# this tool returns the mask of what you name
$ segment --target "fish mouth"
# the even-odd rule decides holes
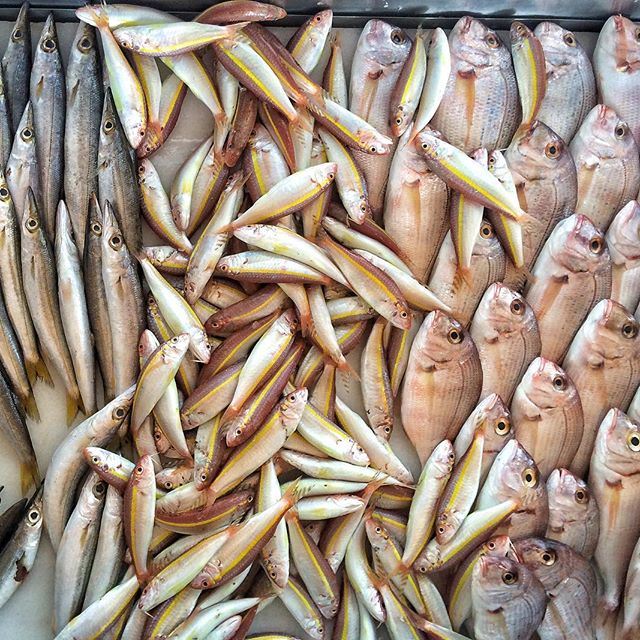
[[[463,16],[458,22],[460,34],[468,34],[473,24],[473,18],[469,16]]]

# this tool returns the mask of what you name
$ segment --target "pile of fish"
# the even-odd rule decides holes
[[[476,18],[461,17],[447,37],[441,28],[410,36],[385,21],[370,20],[360,34],[347,82],[341,44],[328,9],[309,18],[285,45],[261,23],[283,19],[284,9],[248,0],[227,0],[187,22],[155,9],[122,4],[82,6],[69,58],[63,66],[53,17],[48,18],[33,53],[27,6],[20,13],[2,61],[0,100],[0,326],[0,425],[21,465],[24,499],[0,515],[0,605],[6,601],[31,571],[44,529],[56,551],[53,626],[57,640],[288,638],[268,609],[277,599],[297,623],[304,638],[374,639],[383,623],[391,640],[426,638],[445,640],[638,640],[640,636],[640,202],[640,28],[620,15],[606,20],[591,60],[574,34],[551,22],[511,24],[510,44]],[[178,169],[167,192],[154,165],[154,152],[172,148],[172,134],[188,91],[211,111],[212,129]],[[56,449],[42,481],[28,429],[47,429],[47,418],[31,391],[37,379],[50,385],[53,378],[65,387],[69,425],[84,414]],[[402,430],[417,452],[421,470],[396,453]],[[248,635],[255,618],[273,633]]]

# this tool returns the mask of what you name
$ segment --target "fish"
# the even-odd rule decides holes
[[[621,640],[632,640],[637,631],[640,626],[640,615],[638,611],[638,555],[640,552],[640,546],[636,543],[629,566],[625,586],[623,608],[618,617],[619,621],[618,625],[620,629]]]
[[[391,134],[390,123],[391,95],[410,52],[411,41],[403,30],[381,20],[369,20],[363,29],[358,40],[351,70],[349,94],[349,109],[356,115],[362,118],[383,135]],[[362,171],[369,190],[369,199],[374,219],[380,220],[391,159],[391,155],[375,157],[363,153],[355,152],[355,160]]]
[[[305,73],[311,73],[318,64],[322,55],[326,41],[331,31],[333,14],[330,8],[317,13],[312,16],[301,25],[291,38],[287,44],[287,48],[293,57]]]
[[[594,224],[605,231],[616,213],[630,200],[636,196],[640,185],[640,163],[638,147],[628,126],[611,107],[599,104],[592,109],[582,123],[569,147],[577,168],[578,188],[576,213],[589,217]]]
[[[476,18],[465,16],[458,20],[449,35],[449,47],[451,54],[451,68],[444,94],[432,121],[433,127],[441,132],[448,141],[466,153],[482,147],[491,151],[497,148],[506,148],[520,122],[520,111],[516,78],[510,54],[498,35]]]
[[[559,542],[538,538],[531,538],[515,541],[515,549],[523,564],[527,566],[541,582],[549,599],[545,616],[538,629],[540,639],[569,638],[578,632],[580,637],[595,638],[596,586],[597,582],[595,570],[588,561],[573,549]]]
[[[542,476],[545,480],[554,469],[568,467],[577,451],[582,437],[583,421],[582,405],[577,389],[567,374],[555,363],[542,357],[533,360],[524,374],[514,393],[510,408],[512,424],[516,438],[533,458]]]
[[[436,297],[451,309],[451,313],[464,327],[470,324],[477,306],[488,286],[495,282],[503,282],[506,274],[507,258],[491,224],[485,220],[482,225],[474,246],[474,253],[471,260],[471,281],[467,282],[463,279],[457,278],[458,266],[454,245],[449,231],[445,237],[438,252],[427,286]]]
[[[5,604],[10,597],[27,577],[34,565],[43,529],[43,503],[42,494],[40,490],[31,502],[11,539],[0,554],[0,606]]]
[[[596,105],[596,81],[590,58],[574,33],[553,22],[544,21],[535,26],[534,33],[542,47],[544,57],[546,74],[546,90],[536,118],[546,124],[566,142],[570,143],[587,114]],[[572,100],[566,99],[569,94]]]
[[[545,537],[556,540],[571,547],[588,559],[592,557],[595,550],[599,535],[599,511],[595,496],[585,481],[576,476],[566,469],[561,468],[553,470],[547,480],[547,491],[549,503],[549,520]]]
[[[472,319],[469,331],[478,351],[482,366],[483,380],[482,390],[480,396],[481,400],[492,394],[497,394],[504,402],[509,403],[519,381],[530,363],[540,354],[541,342],[537,321],[533,309],[521,295],[501,283],[497,282],[490,285],[485,292]]]
[[[22,518],[28,502],[27,498],[21,498],[6,508],[0,515],[0,549],[4,549],[13,536]]]
[[[36,203],[33,193],[29,187],[21,225],[21,248],[23,283],[31,315],[43,354],[47,360],[63,379],[67,395],[67,420],[69,425],[79,409],[83,409],[81,396],[75,376],[71,357],[65,337],[57,292],[57,277],[53,250],[47,237],[43,219]]]
[[[527,270],[531,268],[544,243],[557,223],[562,219],[574,213],[577,200],[577,177],[576,168],[568,144],[557,135],[554,131],[541,121],[534,121],[527,127],[521,127],[516,133],[504,153],[505,159],[513,177],[520,203],[530,216],[522,223],[523,233],[524,266]],[[524,277],[514,273],[505,284],[520,289],[524,283]]]
[[[348,106],[348,88],[345,73],[341,39],[338,33],[333,33],[330,39],[330,44],[331,52],[324,71],[322,85],[325,90],[333,100],[341,106],[347,108]]]
[[[405,132],[398,142],[389,171],[389,179],[385,197],[383,217],[385,229],[392,239],[405,251],[411,265],[413,273],[420,282],[426,282],[437,255],[438,249],[447,231],[447,222],[449,190],[445,182],[431,171],[424,157],[420,152],[417,140]]]
[[[66,109],[64,135],[64,153],[63,184],[66,204],[68,208],[74,235],[80,255],[84,253],[84,247],[91,195],[98,192],[98,150],[100,138],[101,116],[104,97],[95,28],[80,21],[72,46],[66,72]]]
[[[497,629],[505,640],[516,640],[520,638],[530,638],[543,620],[546,608],[547,599],[544,587],[527,566],[505,557],[482,556],[474,567],[472,577],[473,629],[476,640],[489,640],[496,637]]]
[[[5,81],[0,70],[0,159],[2,162],[2,167],[6,167],[7,162],[10,154],[13,139],[12,126]]]
[[[640,204],[635,200],[630,200],[614,217],[605,237],[612,264],[612,278],[611,299],[615,300],[630,310],[635,309],[640,301],[640,283],[637,279],[640,275],[640,221]]]
[[[639,476],[640,460],[640,427],[618,408],[612,408],[607,412],[598,428],[592,454],[589,475],[589,484],[598,504],[600,515],[600,532],[594,556],[595,562],[602,577],[604,585],[599,597],[598,608],[607,616],[612,614],[619,606],[624,589],[625,577],[640,530],[640,520],[637,514],[637,504],[633,498]]]
[[[498,529],[497,535],[503,534],[515,539],[522,537],[543,535],[546,530],[548,515],[548,507],[546,486],[532,457],[517,440],[513,439],[506,444],[495,459],[478,496],[475,509],[485,509],[509,499],[517,500],[519,506],[502,527]]]
[[[610,256],[603,233],[585,215],[575,214],[558,223],[547,240],[533,267],[532,280],[525,288],[525,296],[537,319],[541,342],[541,356],[555,362],[561,362],[575,334],[588,314],[600,300],[609,297],[611,291],[612,271]]]
[[[572,342],[561,366],[574,383],[582,402],[584,418],[584,428],[579,450],[568,468],[577,475],[583,476],[588,466],[599,425],[611,406],[626,410],[640,381],[640,368],[638,364],[638,352],[640,348],[640,339],[638,335],[638,323],[626,309],[614,301],[605,299],[596,304],[585,320]]]
[[[640,47],[636,38],[637,25],[626,17],[618,14],[609,17],[600,31],[592,57],[599,101],[615,110],[628,125],[637,144],[640,144],[640,115],[635,106],[640,88],[640,78],[637,74],[637,65],[640,58]]]
[[[241,156],[247,144],[256,121],[258,101],[252,92],[246,88],[241,86],[239,92],[236,107],[233,118],[230,123],[230,128],[223,152],[225,165],[229,167],[233,167]]]
[[[403,384],[401,415],[404,430],[424,463],[438,443],[445,438],[453,439],[478,400],[482,384],[482,373],[479,355],[472,339],[459,323],[441,311],[437,310],[427,315],[413,342]]]
[[[273,5],[252,0],[228,0],[212,6],[206,9],[196,17],[197,22],[220,24],[225,24],[226,22],[263,21],[275,21],[286,17],[286,12],[283,8]]]
[[[29,2],[24,2],[21,6],[7,44],[7,47],[2,59],[2,72],[5,80],[8,105],[11,116],[11,130],[14,137],[18,130],[20,118],[23,113],[29,98],[29,81],[32,62],[32,54],[31,31],[29,15]]]

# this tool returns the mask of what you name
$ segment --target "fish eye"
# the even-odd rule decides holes
[[[635,32],[635,36],[636,40],[640,41],[640,29],[636,29]]]
[[[99,458],[97,456],[93,456],[91,460],[92,460],[93,464],[99,464]]]
[[[106,489],[106,484],[103,482],[99,482],[94,486],[93,490],[93,494],[97,497],[99,497],[104,494],[104,493]]]
[[[455,461],[455,454],[452,452],[451,451],[448,455],[448,460],[451,462]]]
[[[603,243],[600,237],[595,237],[593,238],[592,238],[589,244],[590,250],[595,254],[599,254],[602,252],[603,248]]]
[[[229,268],[227,264],[222,264],[218,267],[220,271],[224,272],[228,271]]]
[[[390,426],[386,425],[383,429],[383,430],[385,434],[390,434],[392,430]]]
[[[3,199],[3,200],[8,198],[9,196],[9,192],[7,188],[5,187],[0,187],[0,198]]]
[[[405,37],[402,31],[398,29],[394,29],[396,30],[393,30],[390,37],[392,42],[397,45],[403,44],[405,41]]]
[[[178,342],[178,338],[179,337],[175,336],[170,339],[170,341],[173,345],[174,344]]]
[[[518,315],[522,315],[524,311],[524,306],[523,301],[519,299],[516,299],[511,302],[510,309],[513,314]]]
[[[19,28],[15,28],[11,36],[12,41],[17,41],[22,40],[23,36],[23,31]]]
[[[291,402],[294,402],[296,400],[296,396],[293,394],[291,394],[288,399],[290,403]]]
[[[544,552],[541,556],[541,560],[544,565],[548,566],[552,566],[556,562],[557,556],[556,551],[549,549]]]
[[[488,542],[487,546],[489,550],[495,550],[496,546],[494,541],[489,541],[491,542]]]
[[[138,172],[141,176],[142,175],[145,173],[145,168],[143,164],[140,164],[138,167]]]
[[[566,387],[566,381],[563,375],[556,375],[553,379],[552,384],[555,389],[561,391],[565,389]]]
[[[33,231],[37,229],[38,229],[39,225],[38,220],[32,217],[30,217],[26,222],[26,227],[29,231]]]
[[[91,226],[91,231],[94,235],[99,236],[103,235],[102,234],[102,225],[98,222],[93,222]]]
[[[80,40],[78,44],[78,48],[82,51],[88,51],[92,49],[92,44],[91,40],[87,37],[85,36]]]
[[[494,166],[496,163],[496,159],[494,155],[492,154],[490,154],[488,160],[489,167],[490,166]]]
[[[40,514],[39,510],[35,509],[33,509],[28,512],[27,518],[29,523],[34,524],[38,522],[40,518]]]
[[[26,127],[24,128],[23,128],[20,134],[22,140],[26,142],[31,140],[33,137],[33,131],[30,127]]]
[[[537,486],[538,482],[538,473],[536,469],[532,468],[528,468],[523,471],[522,478],[523,482],[527,487],[532,488]]]
[[[497,422],[494,428],[495,434],[502,436],[508,434],[510,431],[510,424],[508,420],[502,419]]]
[[[564,34],[563,39],[566,44],[571,47],[574,47],[576,44],[576,40],[574,34],[570,32]]]
[[[140,466],[137,466],[135,470],[137,474],[142,474],[144,471],[143,467],[139,465]]]
[[[554,159],[558,157],[560,153],[560,148],[558,144],[554,142],[551,142],[546,145],[545,150],[545,155],[549,158]]]
[[[122,419],[124,418],[126,414],[126,410],[122,407],[117,407],[114,411],[114,416],[118,419]]]
[[[254,498],[254,497],[255,496],[251,495],[247,498],[247,502],[249,503],[253,502]]]
[[[514,571],[507,571],[502,574],[502,580],[504,584],[508,585],[512,585],[516,583],[518,579],[518,574]]]
[[[398,116],[395,120],[395,124],[399,126],[402,124],[403,120],[404,119],[400,116]]]
[[[203,482],[205,482],[207,479],[207,475],[204,473],[203,472],[200,476],[200,480]]]
[[[380,533],[381,535],[382,531],[381,527],[377,526],[375,529],[375,533],[379,535]]]
[[[372,145],[369,149],[370,152],[374,154],[377,153],[378,149],[377,148],[375,145]]]
[[[636,338],[638,331],[638,325],[634,322],[628,322],[623,325],[621,332],[623,336],[628,339]]]
[[[106,133],[110,133],[114,130],[115,126],[115,122],[111,119],[107,119],[104,123],[103,125],[103,129]]]
[[[634,452],[640,452],[640,436],[637,432],[633,432],[628,435],[627,439],[627,443],[630,450]]]
[[[516,24],[515,27],[515,31],[516,31],[518,35],[522,35],[526,33],[524,26],[525,25],[520,24]]]
[[[49,37],[44,40],[42,44],[42,48],[45,52],[50,53],[56,50],[57,46],[56,45],[56,41],[52,38]]]
[[[487,35],[486,40],[487,45],[491,48],[497,48],[501,45],[500,44],[499,40],[496,35],[495,35],[491,33]]]
[[[367,207],[365,203],[361,203],[359,206],[360,211],[365,212],[367,211]]]
[[[461,342],[463,338],[462,333],[462,332],[457,329],[453,328],[448,333],[447,338],[449,342],[453,344],[457,344]]]
[[[587,502],[588,500],[588,495],[586,491],[582,489],[578,489],[574,494],[575,501],[579,503],[579,504],[583,504]]]
[[[483,238],[489,239],[487,238],[492,238],[494,234],[493,229],[493,228],[489,223],[485,222],[481,225],[480,234]]]
[[[614,134],[617,139],[623,139],[627,132],[627,128],[625,124],[620,123],[615,127]]]
[[[408,312],[403,310],[399,312],[400,317],[404,319],[406,319],[408,316]]]
[[[317,630],[320,635],[323,635],[324,631],[324,627],[321,625],[319,626],[317,626]]]
[[[123,242],[122,237],[118,234],[113,235],[109,240],[109,244],[111,248],[117,251],[118,250],[122,247]]]
[[[445,533],[445,527],[441,525],[438,528],[438,533],[443,534]]]
[[[276,572],[275,571],[271,571],[269,574],[269,575],[274,581],[277,576]]]
[[[422,565],[417,569],[422,573],[427,573],[427,569],[426,566]]]
[[[242,429],[236,429],[235,431],[235,435],[238,437],[242,435]]]
[[[331,172],[327,174],[327,176],[329,180],[333,180],[335,178],[335,174],[332,172]]]

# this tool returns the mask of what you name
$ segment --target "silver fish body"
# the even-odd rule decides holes
[[[6,83],[6,89],[11,119],[11,129],[13,136],[17,131],[20,119],[29,98],[29,78],[31,69],[32,55],[31,32],[29,16],[29,6],[26,1],[21,7],[2,59],[2,70]]]

